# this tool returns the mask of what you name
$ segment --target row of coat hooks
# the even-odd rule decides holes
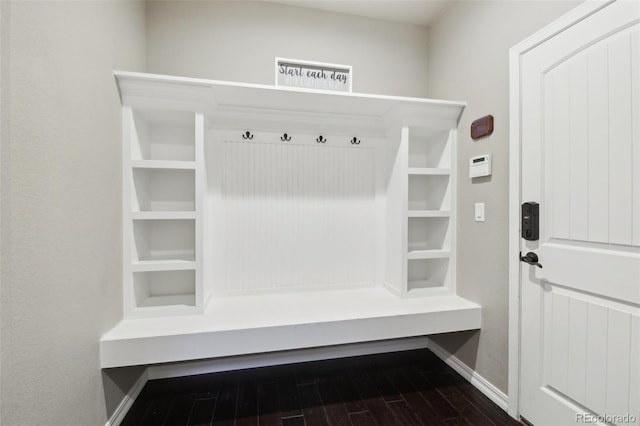
[[[250,140],[254,138],[254,135],[250,131],[246,131],[241,137],[246,140]],[[281,141],[285,141],[287,142],[292,141],[292,136],[286,133],[282,133],[284,134],[280,137]],[[316,139],[316,143],[325,143],[329,140],[322,135],[319,135]],[[362,141],[356,137],[354,137],[348,141],[353,145],[359,145]]]

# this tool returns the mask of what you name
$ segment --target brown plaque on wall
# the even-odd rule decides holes
[[[493,134],[494,124],[494,120],[492,115],[487,115],[476,120],[472,122],[471,127],[471,138],[474,140]]]

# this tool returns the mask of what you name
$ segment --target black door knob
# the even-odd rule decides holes
[[[531,265],[538,266],[536,267],[542,268],[542,265],[539,263],[539,259],[536,253],[532,252],[528,252],[525,256],[520,256],[520,260]]]

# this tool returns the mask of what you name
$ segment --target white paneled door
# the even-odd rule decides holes
[[[640,412],[640,138],[639,134],[640,98],[639,32],[640,1],[616,1],[594,7],[595,11],[522,55],[520,61],[521,198],[523,202],[532,201],[540,204],[540,233],[538,241],[520,240],[521,254],[536,253],[540,265],[521,263],[520,414],[534,425],[565,425],[586,423],[639,424]]]

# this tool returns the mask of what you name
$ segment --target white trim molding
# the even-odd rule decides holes
[[[120,425],[129,411],[133,404],[148,381],[150,380],[148,374],[148,367],[142,373],[138,379],[127,393],[106,423],[105,426],[116,426]]]
[[[503,410],[508,412],[508,396],[482,376],[472,369],[458,358],[447,351],[432,340],[429,339],[428,348],[430,350],[450,367],[459,374],[472,385]]]
[[[517,419],[519,414],[520,372],[520,315],[521,311],[520,290],[520,217],[521,191],[521,118],[520,114],[521,106],[521,57],[526,53],[615,1],[616,0],[587,0],[574,9],[511,48],[509,54],[510,97],[509,102],[510,119],[509,196],[509,306],[508,393],[508,414]]]

